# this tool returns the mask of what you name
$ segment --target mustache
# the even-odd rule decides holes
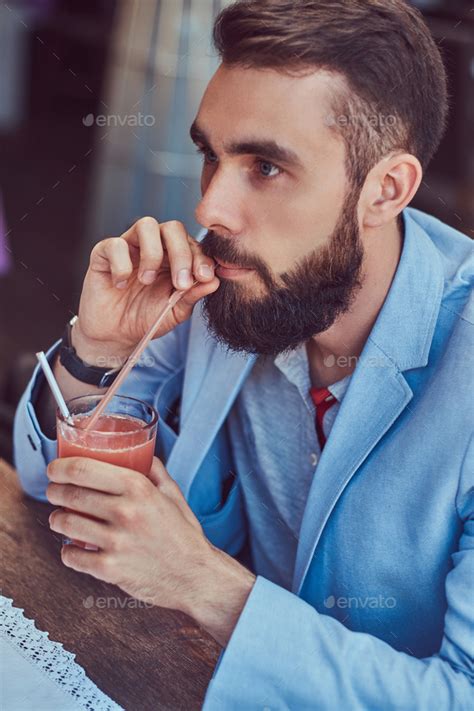
[[[208,257],[232,264],[243,268],[254,269],[259,272],[267,270],[266,265],[258,258],[248,254],[243,253],[237,249],[231,238],[226,238],[219,236],[214,231],[208,231],[200,244],[203,253]]]

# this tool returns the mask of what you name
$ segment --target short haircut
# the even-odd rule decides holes
[[[446,75],[441,55],[420,13],[403,0],[238,0],[221,11],[215,22],[213,36],[215,47],[224,65],[271,69],[297,76],[320,68],[334,74],[334,94],[331,111],[325,122],[342,136],[346,147],[346,166],[348,177],[354,186],[361,188],[369,171],[383,157],[394,151],[407,151],[416,156],[425,170],[438,147],[445,128],[448,104]]]

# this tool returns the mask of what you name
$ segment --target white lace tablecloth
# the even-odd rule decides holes
[[[0,707],[2,711],[77,711],[82,708],[91,711],[124,711],[120,707],[102,692],[86,675],[84,669],[75,662],[75,655],[65,650],[61,644],[50,640],[47,633],[37,629],[33,621],[25,617],[22,609],[14,607],[12,600],[0,595]]]

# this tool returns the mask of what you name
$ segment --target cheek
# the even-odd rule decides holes
[[[346,186],[342,180],[328,180],[316,186],[301,185],[293,189],[289,189],[265,201],[265,206],[262,211],[262,203],[254,206],[251,235],[255,235],[255,240],[251,246],[266,262],[273,273],[277,274],[292,269],[296,263],[315,250],[326,245],[331,237],[337,224],[343,206]]]
[[[284,272],[291,270],[295,262],[298,258],[298,254],[295,249],[291,236],[290,237],[287,233],[286,236],[274,235],[272,242],[272,248],[268,251],[268,255],[261,257],[266,260],[266,262],[273,275],[276,276]]]
[[[249,232],[251,236],[248,245],[248,249],[261,258],[267,265],[273,274],[277,275],[292,269],[296,263],[317,247],[319,243],[325,243],[327,234],[320,229],[318,215],[307,199],[300,202],[288,199],[284,194],[277,199],[271,205],[267,203],[263,211],[260,205],[252,211],[252,225]]]

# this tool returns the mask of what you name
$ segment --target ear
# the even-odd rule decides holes
[[[364,227],[376,228],[393,221],[410,202],[416,193],[422,179],[423,173],[420,162],[414,155],[407,153],[402,153],[385,157],[369,172],[364,187],[364,205],[362,219]]]

